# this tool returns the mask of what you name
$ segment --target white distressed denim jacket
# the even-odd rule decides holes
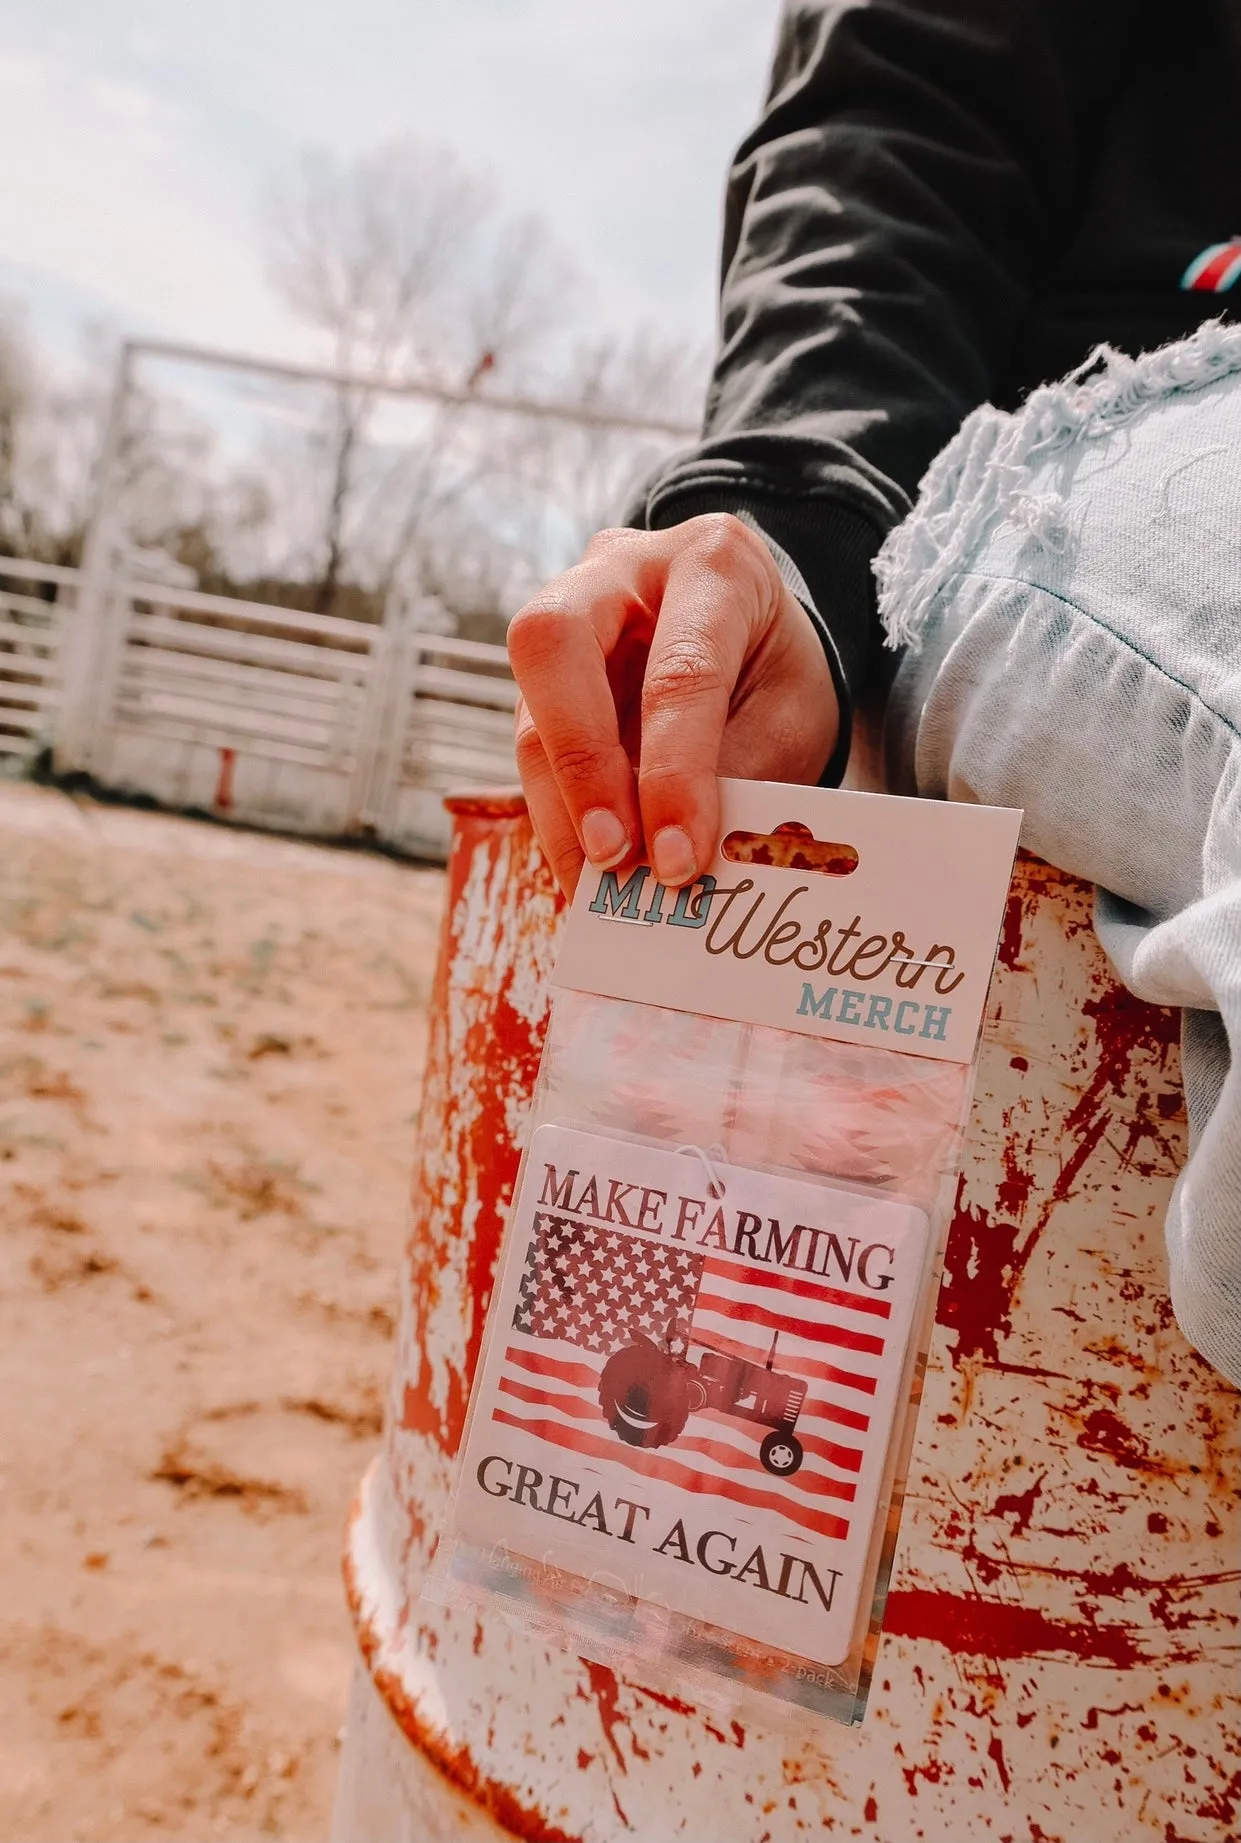
[[[1184,1008],[1183,1061],[1192,1150],[1166,1218],[1172,1301],[1184,1334],[1230,1380],[1241,1385],[1241,329],[1209,324],[1191,338],[1134,360],[1104,348],[1063,383],[1038,389],[1015,414],[979,408],[928,470],[915,511],[889,538],[876,564],[889,643],[906,649],[887,708],[887,779],[893,791],[1024,807],[1023,843],[1042,858],[1097,884],[1096,929],[1122,980],[1143,999]]]

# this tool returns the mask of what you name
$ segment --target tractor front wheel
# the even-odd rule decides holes
[[[795,1435],[782,1429],[777,1429],[768,1434],[761,1443],[759,1454],[761,1463],[768,1472],[779,1478],[794,1475],[803,1463],[804,1451],[801,1443]]]

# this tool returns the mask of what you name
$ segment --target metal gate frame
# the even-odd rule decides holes
[[[318,833],[368,834],[404,849],[441,856],[449,840],[439,795],[459,785],[514,779],[509,719],[517,697],[501,649],[420,631],[419,609],[392,595],[380,627],[275,609],[136,579],[120,521],[120,464],[138,360],[149,356],[231,371],[358,388],[375,393],[588,426],[685,437],[694,432],[677,422],[590,410],[581,406],[447,388],[425,379],[391,380],[156,340],[130,340],[122,346],[96,474],[96,501],[77,582],[76,613],[63,632],[59,715],[53,739],[57,773],[84,773],[118,789],[149,793],[171,805],[209,806],[241,820]],[[242,746],[219,724],[189,720],[172,737],[162,716],[164,744],[184,749],[181,767],[140,754],[136,725],[122,714],[122,695],[135,647],[136,603],[157,597],[183,619],[198,609],[272,628],[299,628],[329,650],[349,627],[352,653],[366,651],[365,682],[356,724],[336,760],[301,760],[305,789],[297,788],[297,762],[291,762],[281,787],[276,767],[260,776],[253,763],[279,760],[276,743]],[[244,689],[244,656],[226,659]],[[120,751],[116,738],[126,727],[131,747]]]

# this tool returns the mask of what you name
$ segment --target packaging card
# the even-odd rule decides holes
[[[855,1722],[864,1712],[933,1302],[935,1267],[948,1224],[980,1028],[1022,816],[994,808],[722,780],[720,850],[692,887],[668,891],[645,864],[582,873],[554,973],[556,999],[468,1419],[460,1469],[426,1594],[489,1607],[619,1668],[650,1666],[733,1708],[757,1693],[812,1717]]]
[[[853,1642],[862,1598],[873,1591],[872,1536],[895,1419],[907,1401],[910,1334],[930,1255],[928,1218],[908,1203],[827,1183],[717,1162],[700,1154],[549,1124],[532,1137],[463,1454],[453,1533],[480,1548],[500,1548],[828,1666],[841,1662]]]
[[[967,1064],[974,1056],[1022,815],[1007,809],[721,779],[721,848],[703,876],[686,891],[667,891],[644,863],[601,873],[587,866],[580,880],[553,976],[557,986]]]

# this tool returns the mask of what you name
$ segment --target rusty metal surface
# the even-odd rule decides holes
[[[1167,1304],[1160,1224],[1183,1147],[1176,1017],[1140,1004],[1114,982],[1090,931],[1088,890],[1031,859],[1019,862],[990,1010],[970,1151],[960,1187],[871,1710],[864,1726],[793,1745],[778,1734],[726,1723],[543,1646],[499,1623],[423,1605],[415,1598],[461,1428],[544,1020],[556,901],[518,802],[498,796],[459,803],[415,1187],[415,1210],[385,1454],[365,1484],[346,1553],[351,1604],[371,1679],[414,1748],[445,1775],[442,1829],[423,1803],[418,1831],[398,1827],[401,1785],[391,1784],[392,1838],[461,1834],[451,1801],[465,1795],[484,1837],[760,1843],[824,1834],[890,1843],[985,1837],[1017,1843],[1224,1843],[1239,1824],[1237,1395],[1185,1346]],[[338,1842],[359,1837],[347,1790],[368,1742],[355,1722],[347,1739]]]

